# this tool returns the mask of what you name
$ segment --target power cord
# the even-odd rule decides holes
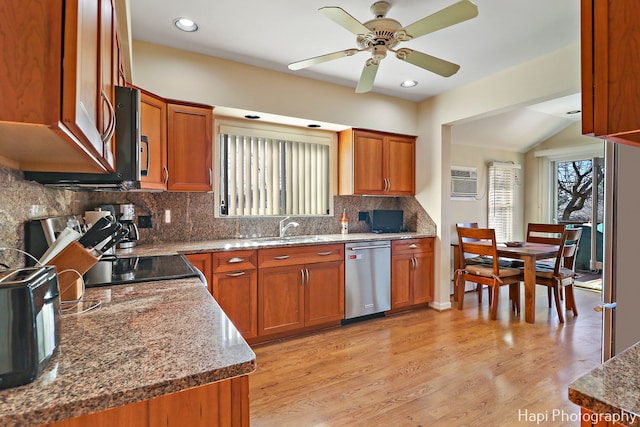
[[[82,286],[81,294],[79,299],[63,301],[60,302],[60,311],[61,315],[80,315],[100,308],[102,304],[102,300],[90,299],[85,299],[84,296],[86,288],[83,276],[77,270],[71,269],[68,269],[57,272],[58,275],[69,272],[74,273],[78,276],[81,282]],[[29,253],[20,249],[4,247],[0,247],[0,251],[16,251],[29,257],[35,261],[38,266],[45,267],[39,260]],[[79,311],[70,312],[75,309],[76,309],[81,303],[84,307],[84,303],[89,303],[89,306]],[[68,305],[72,305],[69,307],[65,307]],[[10,268],[3,263],[7,268]]]

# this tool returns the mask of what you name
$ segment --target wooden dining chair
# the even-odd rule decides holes
[[[498,296],[500,287],[504,285],[510,285],[511,307],[516,313],[520,313],[520,282],[523,278],[522,271],[518,269],[507,267],[500,267],[495,235],[495,230],[486,228],[470,228],[458,227],[459,248],[462,253],[484,257],[491,257],[492,261],[490,265],[465,262],[457,275],[458,310],[463,308],[464,294],[464,281],[474,282],[480,285],[486,285],[490,287],[492,296],[490,302],[491,312],[490,316],[493,321],[497,318]],[[464,261],[464,257],[459,257]]]
[[[560,246],[563,240],[563,234],[566,228],[565,224],[528,223],[527,229],[526,242],[531,243],[535,243],[550,244]],[[554,268],[556,259],[552,259],[550,260],[544,260],[536,262],[536,270],[541,269],[543,271],[547,271]],[[551,307],[552,293],[552,289],[548,287],[547,292],[549,308]]]
[[[542,285],[547,286],[549,290],[553,295],[560,324],[564,322],[560,300],[564,289],[565,311],[571,310],[574,316],[578,315],[573,289],[576,274],[575,269],[575,263],[577,251],[582,232],[582,228],[567,228],[563,234],[558,255],[552,269],[547,269],[539,267],[536,268],[536,283]]]
[[[458,282],[456,272],[464,270],[465,263],[482,263],[484,260],[484,258],[476,255],[467,254],[461,251],[460,245],[458,247],[458,265],[454,266],[455,270],[454,275],[454,301],[458,301]],[[478,228],[478,222],[472,222],[470,223],[456,223],[456,230],[459,228]],[[482,285],[476,283],[478,296],[478,300],[481,304],[482,300]],[[490,299],[490,293],[489,296]]]

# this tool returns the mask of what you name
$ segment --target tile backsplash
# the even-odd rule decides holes
[[[0,247],[24,249],[24,237],[25,223],[30,220],[45,217],[69,214],[81,214],[102,204],[134,203],[137,215],[149,215],[152,219],[152,228],[140,230],[140,244],[162,242],[193,241],[279,235],[278,222],[284,217],[244,218],[214,218],[214,193],[154,192],[76,192],[52,189],[24,180],[22,172],[0,166]],[[351,233],[370,231],[368,224],[358,220],[358,212],[379,209],[400,209],[404,210],[405,226],[408,230],[435,234],[435,224],[414,197],[384,197],[334,196],[334,215],[329,217],[291,216],[301,226],[287,230],[289,235],[331,234],[340,232],[340,218],[344,208],[347,212]],[[13,267],[21,266],[25,259],[20,253],[10,250],[0,251],[0,262]],[[164,223],[164,210],[171,210],[171,223]]]

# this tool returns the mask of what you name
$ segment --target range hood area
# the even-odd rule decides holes
[[[147,138],[140,135],[140,121],[139,117],[140,103],[140,93],[138,89],[116,86],[116,100],[115,111],[116,115],[115,142],[116,151],[115,156],[116,172],[104,174],[94,173],[53,172],[24,171],[25,180],[35,181],[51,187],[76,191],[126,191],[141,189],[141,176],[146,175],[148,168],[148,158],[146,169],[141,169],[140,160],[141,145],[148,144]]]

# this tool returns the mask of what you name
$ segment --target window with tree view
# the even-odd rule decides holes
[[[556,162],[556,207],[555,218],[557,223],[601,223],[604,209],[603,203],[604,197],[604,161],[600,158],[579,160]],[[596,194],[594,199],[594,181]]]

